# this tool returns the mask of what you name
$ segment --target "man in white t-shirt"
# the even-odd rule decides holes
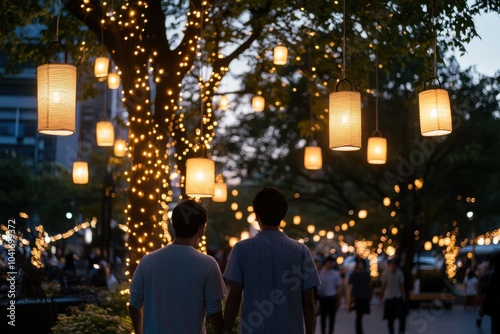
[[[174,209],[172,215],[172,221],[176,236],[173,244],[157,250],[143,257],[134,274],[130,289],[130,303],[129,310],[136,334],[163,334],[167,333],[200,334],[205,334],[205,316],[208,315],[212,327],[215,334],[222,334],[223,319],[221,302],[225,294],[225,287],[219,267],[214,258],[201,253],[194,248],[204,232],[207,220],[207,210],[193,200],[187,200],[178,204]]]
[[[333,267],[334,261],[333,257],[328,257],[324,260],[323,267],[319,273],[321,283],[318,287],[317,291],[320,304],[321,334],[326,334],[326,322],[327,316],[329,320],[328,333],[332,334],[334,330],[336,313],[340,302],[342,283],[342,279],[340,273]]]
[[[405,317],[403,303],[407,297],[405,293],[404,284],[404,274],[399,268],[399,263],[397,259],[392,259],[388,261],[388,266],[381,275],[381,281],[382,283],[380,293],[380,297],[384,302],[384,313],[383,318],[388,321],[389,334],[394,334],[394,320],[399,319],[399,333],[405,333]]]

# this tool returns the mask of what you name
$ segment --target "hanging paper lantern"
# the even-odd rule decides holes
[[[215,179],[215,164],[213,160],[205,158],[191,158],[186,161],[186,194],[191,197],[214,197]]]
[[[52,64],[49,63],[38,66],[37,71],[37,92],[38,114],[38,131],[43,134],[64,136],[74,134],[75,132],[76,110],[76,89],[77,83],[76,79],[77,71],[75,65],[65,64]]]
[[[304,159],[304,167],[309,170],[320,170],[322,167],[322,152],[321,147],[315,146],[307,146],[306,148],[305,146]]]
[[[352,151],[361,149],[361,96],[359,92],[353,91],[337,91],[340,84],[346,81],[352,86],[348,79],[343,79],[337,84],[336,91],[331,93],[329,97],[329,148],[333,150],[344,151]]]
[[[114,130],[113,123],[109,121],[101,121],[97,123],[96,128],[96,141],[98,146],[113,146],[114,144]]]
[[[94,69],[94,73],[97,78],[99,78],[106,77],[108,74],[109,60],[109,58],[105,57],[97,57],[95,60]]]
[[[227,200],[227,184],[225,183],[215,183],[214,188],[214,197],[211,199],[215,202],[226,202]]]
[[[382,137],[371,137],[368,139],[367,152],[367,159],[368,163],[373,164],[385,164],[387,157],[387,140]]]
[[[452,124],[450,102],[449,96],[447,91],[439,88],[440,89],[431,89],[425,90],[419,93],[419,115],[421,132],[422,136],[441,136],[449,134],[452,132]]]
[[[109,73],[108,76],[108,81],[107,81],[109,90],[110,89],[118,89],[120,86],[120,76],[116,73]]]
[[[229,100],[227,96],[226,95],[222,95],[220,96],[219,105],[219,109],[223,110],[224,111],[228,109],[229,107]]]
[[[287,63],[288,59],[288,51],[286,47],[284,46],[277,46],[274,48],[273,57],[273,61],[275,65],[284,65]]]
[[[127,154],[126,153],[127,144],[125,140],[121,138],[119,138],[115,140],[114,145],[114,155],[117,157],[123,157]]]
[[[265,106],[265,101],[264,97],[260,96],[261,95],[257,95],[252,98],[252,109],[256,112],[261,112],[264,110]]]
[[[81,161],[74,161],[73,166],[72,176],[74,185],[75,184],[87,184],[89,179],[88,164],[87,162]]]

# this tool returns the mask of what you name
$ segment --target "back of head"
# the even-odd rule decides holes
[[[208,215],[206,209],[202,206],[197,203],[193,200],[184,200],[179,203],[174,209],[172,213],[172,222],[176,237],[181,238],[189,238],[195,236],[200,226],[204,226],[207,222]]]
[[[253,199],[253,207],[256,214],[260,219],[261,223],[265,225],[278,226],[285,216],[287,212],[288,208],[288,202],[283,192],[277,188],[268,186],[262,189],[257,192]]]

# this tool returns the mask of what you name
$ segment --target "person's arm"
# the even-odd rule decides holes
[[[314,290],[313,288],[310,288],[303,290],[302,295],[303,311],[305,326],[305,334],[314,334],[315,316],[315,309]]]
[[[223,325],[224,321],[222,311],[220,311],[213,314],[209,315],[208,316],[211,326],[213,330],[214,334],[222,334],[223,332]]]
[[[142,309],[139,309],[134,307],[130,305],[129,307],[129,311],[130,315],[133,325],[135,333],[136,334],[143,334],[143,316]]]
[[[231,333],[234,323],[239,312],[242,297],[243,285],[232,281],[230,281],[230,289],[225,308],[223,331],[225,333]]]

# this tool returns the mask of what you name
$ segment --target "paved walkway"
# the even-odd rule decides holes
[[[451,310],[440,309],[438,308],[431,309],[427,308],[411,309],[407,321],[406,334],[490,334],[490,318],[485,315],[481,328],[477,328],[475,324],[476,316],[476,311],[471,309],[464,310],[462,306],[454,304]],[[382,307],[378,304],[371,305],[371,314],[363,316],[363,328],[365,334],[384,334],[388,333],[387,322],[382,319]],[[355,334],[355,316],[354,312],[348,312],[342,307],[337,313],[334,334]],[[321,334],[319,316],[317,317],[316,334]],[[395,329],[397,332],[399,322],[395,321]]]

